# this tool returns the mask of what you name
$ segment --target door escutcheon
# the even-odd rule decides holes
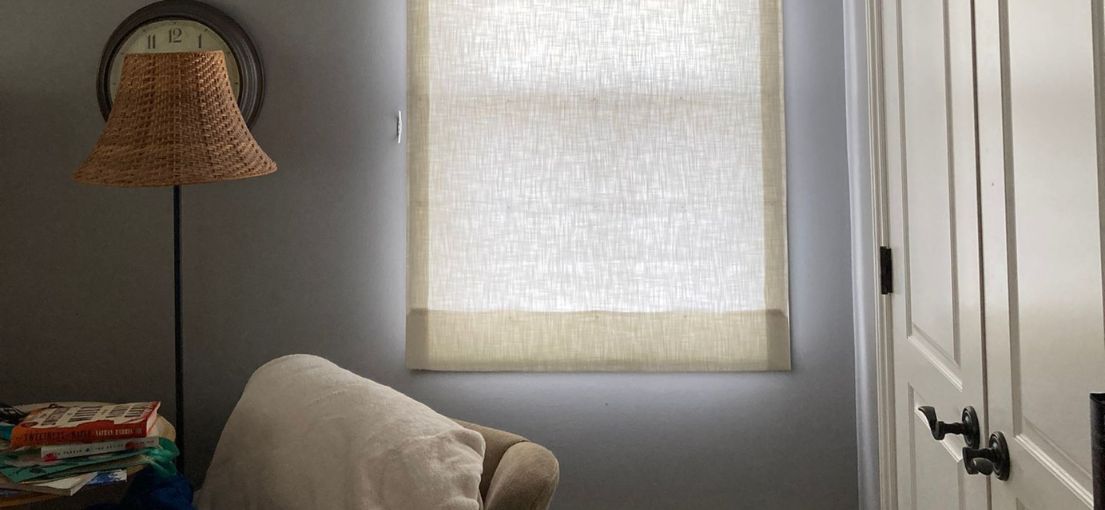
[[[996,475],[999,480],[1008,480],[1010,472],[1010,460],[1008,446],[1003,433],[999,431],[992,434],[989,439],[987,448],[974,448],[964,447],[963,453],[964,468],[968,474]]]

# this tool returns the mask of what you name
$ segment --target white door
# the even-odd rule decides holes
[[[1102,0],[975,0],[978,53],[980,173],[984,256],[986,350],[989,430],[1003,432],[1010,450],[1011,469],[1007,481],[991,480],[994,510],[1059,510],[1092,508],[1090,430],[1088,392],[1105,390],[1105,322],[1102,279],[1102,138]]]
[[[959,422],[963,407],[972,406],[984,417],[984,388],[978,203],[971,1],[890,0],[880,3],[887,181],[886,187],[895,288],[890,298],[893,339],[898,509],[988,509],[987,478],[967,475],[962,467],[963,436],[947,435],[941,442],[933,438],[926,420],[916,410],[922,406],[931,406],[943,422]]]

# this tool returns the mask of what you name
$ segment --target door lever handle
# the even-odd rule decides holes
[[[934,408],[930,406],[922,406],[917,409],[925,417],[930,429],[933,438],[942,441],[947,434],[962,435],[967,446],[971,448],[978,448],[980,444],[979,422],[976,411],[972,406],[968,406],[963,409],[960,422],[947,423],[939,420]]]
[[[1008,446],[1003,433],[999,431],[992,434],[989,439],[987,448],[963,448],[963,454],[964,468],[968,474],[996,475],[999,480],[1008,480],[1010,472],[1010,460]]]

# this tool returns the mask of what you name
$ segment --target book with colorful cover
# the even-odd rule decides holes
[[[65,496],[71,496],[87,485],[97,476],[98,472],[91,472],[47,481],[28,483],[14,483],[0,476],[0,489],[4,489],[16,491],[58,495]]]
[[[98,442],[147,437],[156,420],[160,401],[109,405],[87,405],[67,407],[53,406],[33,411],[11,431],[10,448],[16,449],[31,446],[43,446]]]
[[[22,483],[30,480],[43,479],[50,479],[69,476],[75,474],[99,470],[98,466],[105,463],[132,459],[140,456],[145,452],[140,450],[103,454],[51,462],[41,461],[35,453],[28,454],[18,457],[12,455],[0,456],[0,475],[15,483]]]
[[[123,468],[139,465],[150,465],[168,470],[173,469],[173,460],[180,454],[174,442],[166,438],[159,438],[158,447],[138,450],[131,450],[51,461],[43,461],[35,450],[22,450],[0,453],[0,474],[15,483],[20,483],[30,480],[43,480],[64,477],[82,473]]]
[[[72,495],[83,489],[126,482],[128,478],[127,469],[117,469],[113,470],[87,473],[45,482],[17,484],[11,483],[5,483],[6,479],[0,477],[0,500],[7,498],[23,497],[29,492],[47,494]],[[82,481],[88,477],[87,483]]]

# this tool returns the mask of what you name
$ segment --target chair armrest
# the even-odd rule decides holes
[[[559,481],[559,467],[557,459],[548,449],[531,442],[521,442],[512,446],[506,451],[493,475],[485,499],[485,510],[546,510],[549,505]]]

